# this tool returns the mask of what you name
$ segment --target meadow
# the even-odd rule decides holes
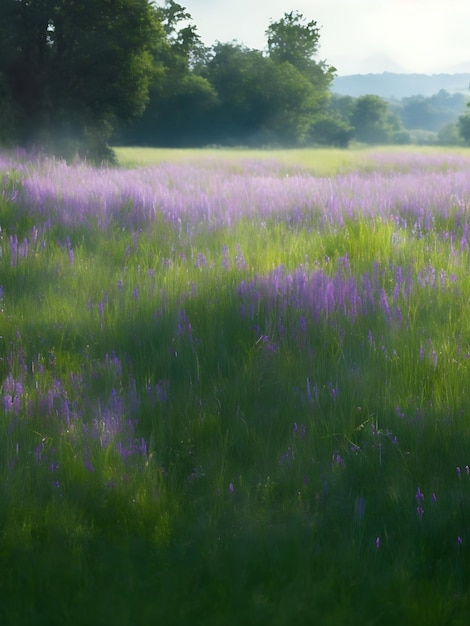
[[[14,151],[0,152],[0,624],[131,625],[155,623],[190,625],[390,624],[467,625],[470,608],[470,257],[470,152],[439,150],[333,150],[278,152],[116,150],[121,166],[97,168]]]

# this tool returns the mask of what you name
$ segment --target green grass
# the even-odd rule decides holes
[[[469,155],[469,149],[464,147],[456,148],[417,146],[409,146],[405,148],[398,146],[381,146],[371,147],[359,145],[349,149],[329,148],[307,149],[268,149],[262,150],[213,148],[197,149],[171,149],[128,147],[114,147],[118,163],[121,167],[138,167],[147,166],[164,162],[179,162],[183,161],[202,162],[232,161],[266,159],[277,161],[285,165],[286,169],[300,167],[310,171],[319,176],[330,176],[340,173],[349,172],[374,166],[374,154],[395,154],[405,152],[420,155],[436,155],[440,154],[459,155]]]
[[[295,166],[312,170],[318,175],[330,175],[340,171],[351,171],[367,157],[365,149],[352,150],[332,149],[289,149],[253,150],[241,148],[237,150],[220,148],[194,149],[162,149],[148,148],[116,147],[115,150],[119,164],[124,167],[145,166],[163,162],[178,162],[187,160],[200,162],[201,160],[220,161],[227,160],[236,162],[245,159],[270,159],[284,164],[287,168]]]
[[[35,250],[12,266],[8,251],[9,233],[28,233],[33,224],[16,222],[11,204],[0,199],[1,246],[0,279],[5,295],[0,302],[2,400],[9,390],[8,374],[24,385],[19,412],[0,409],[0,624],[192,624],[387,624],[466,625],[470,608],[470,479],[464,467],[470,463],[468,386],[470,341],[468,254],[456,254],[432,233],[420,239],[408,234],[394,244],[392,226],[377,219],[347,222],[344,228],[322,233],[274,221],[243,220],[229,229],[206,231],[189,241],[162,223],[135,234],[112,227],[102,232],[53,226],[40,234]],[[455,274],[458,290],[416,287],[409,299],[399,296],[404,324],[390,324],[377,312],[350,322],[337,313],[310,325],[299,339],[299,313],[281,303],[260,302],[250,318],[241,316],[237,287],[282,265],[290,272],[303,263],[333,276],[347,254],[351,276],[360,276],[378,264],[383,287],[391,296],[396,266],[413,267],[413,281],[429,265]],[[325,175],[367,167],[371,157],[367,150],[271,151],[266,156]],[[104,445],[86,434],[111,406],[117,416],[123,405],[126,419],[136,419],[134,439],[147,441],[148,454],[123,460],[112,441]],[[118,148],[118,158],[124,166],[175,160],[262,158],[266,154],[240,151],[162,151]],[[425,495],[422,519],[416,510],[418,486]],[[73,243],[74,262],[63,244],[67,234]],[[224,267],[223,245],[229,249],[229,268]],[[246,263],[236,266],[237,244]],[[168,393],[168,399],[156,398],[157,386]],[[64,402],[73,415],[66,424]],[[197,267],[200,252],[206,261]]]

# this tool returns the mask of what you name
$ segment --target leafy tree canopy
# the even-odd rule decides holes
[[[305,76],[295,67],[287,62],[278,63],[258,50],[250,49],[235,43],[219,43],[214,46],[212,57],[204,69],[204,74],[213,86],[217,94],[218,102],[212,114],[216,136],[213,140],[231,143],[258,144],[276,144],[291,145],[301,143],[306,139],[310,125],[323,101],[323,93],[319,93]]]
[[[460,136],[466,145],[470,145],[470,112],[464,115],[460,116],[458,120],[458,132]]]
[[[460,93],[451,94],[442,89],[439,92],[429,97],[418,95],[402,99],[401,103],[402,107],[400,113],[405,128],[438,131],[445,125],[455,121],[459,114],[464,110],[466,103],[466,99],[464,95]]]
[[[38,144],[66,154],[76,152],[98,159],[107,156],[106,142],[114,126],[142,113],[147,103],[149,84],[154,70],[153,59],[156,43],[165,36],[154,7],[148,0],[23,0],[2,0],[0,4],[0,69],[3,93],[7,95],[14,119],[9,131],[10,140],[26,145]]]
[[[328,88],[337,70],[333,67],[329,67],[324,61],[316,62],[315,58],[319,52],[320,30],[315,20],[308,21],[298,10],[287,13],[279,21],[271,22],[266,32],[268,52],[270,58],[279,63],[287,62],[295,67],[320,88]]]
[[[296,11],[284,14],[283,18],[275,22],[271,22],[266,32],[269,55],[274,60],[281,62],[289,62],[294,66],[301,70],[307,67],[317,54],[319,47],[320,31],[315,21],[311,21],[307,22],[303,15]]]
[[[378,96],[374,95],[366,95],[358,98],[355,102],[353,111],[351,117],[351,123],[355,129],[354,136],[358,141],[371,144],[388,143],[394,141],[394,134],[399,134],[402,129],[400,120],[390,112],[387,102]]]
[[[195,67],[204,66],[208,55],[208,50],[203,44],[190,15],[185,8],[173,0],[166,0],[163,5],[156,7],[156,15],[164,30],[165,37],[159,40],[154,55],[154,73],[149,89],[149,101],[143,116],[135,120],[129,127],[122,130],[115,138],[120,143],[132,144],[176,146],[200,145],[207,142],[211,110],[217,98],[214,88],[204,76],[195,71]]]
[[[295,145],[321,141],[345,145],[351,134],[351,123],[335,112],[328,112],[330,95],[329,90],[336,69],[317,59],[320,31],[316,23],[295,10],[271,23],[266,31],[268,47],[264,52],[233,43],[218,43],[209,49],[204,46],[186,8],[175,0],[89,0],[0,0],[0,140],[25,145],[37,145],[67,157],[77,154],[98,161],[110,156],[107,140],[148,145],[202,145],[210,143],[257,145]]]

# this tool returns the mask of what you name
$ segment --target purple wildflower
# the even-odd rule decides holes
[[[206,268],[207,266],[207,260],[205,256],[202,252],[199,252],[197,258],[195,262],[195,267],[198,268]]]
[[[3,405],[5,412],[7,412],[11,411],[14,407],[13,398],[11,394],[5,394],[3,398]]]
[[[16,266],[18,258],[18,239],[16,235],[10,235],[9,239],[10,247],[10,260],[11,266]]]
[[[339,393],[339,388],[337,387],[335,388],[331,382],[329,383],[328,384],[328,388],[330,392],[331,396],[331,397],[334,401],[336,400]]]

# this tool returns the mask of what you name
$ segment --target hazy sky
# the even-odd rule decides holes
[[[211,45],[217,40],[225,42],[235,39],[251,48],[264,49],[266,42],[264,33],[271,19],[277,21],[286,12],[297,9],[309,20],[314,19],[321,28],[319,58],[336,67],[339,75],[386,71],[431,73],[470,71],[470,0],[178,0],[191,14],[205,45]]]

